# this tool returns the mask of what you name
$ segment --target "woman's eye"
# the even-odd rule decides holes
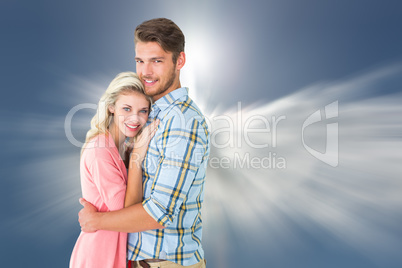
[[[123,110],[129,112],[130,110],[130,108],[126,107],[124,107]]]
[[[148,113],[148,110],[142,110],[139,112],[144,113]]]

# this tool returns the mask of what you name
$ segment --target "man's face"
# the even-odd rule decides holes
[[[146,94],[152,97],[154,101],[155,101],[174,90],[180,86],[179,79],[179,71],[178,64],[174,64],[172,60],[172,53],[164,51],[158,43],[154,42],[138,42],[135,47],[136,57],[135,56],[137,74],[144,85]]]

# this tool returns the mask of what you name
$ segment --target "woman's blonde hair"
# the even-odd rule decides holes
[[[113,114],[109,110],[109,106],[114,106],[119,96],[131,93],[136,92],[143,94],[147,99],[151,105],[152,101],[151,97],[147,96],[144,91],[144,88],[137,74],[133,72],[122,72],[117,75],[111,82],[109,86],[105,92],[100,99],[95,116],[91,119],[91,129],[87,132],[86,137],[85,143],[88,143],[91,139],[100,134],[108,134],[108,128],[113,118]]]

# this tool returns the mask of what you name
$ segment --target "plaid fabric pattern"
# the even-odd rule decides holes
[[[149,123],[156,118],[160,119],[158,129],[150,144],[146,157],[143,163],[143,184],[144,194],[143,207],[156,221],[165,227],[165,229],[155,230],[129,234],[128,243],[128,260],[154,259],[165,259],[186,266],[196,264],[204,258],[204,254],[201,243],[202,231],[202,222],[201,211],[204,195],[204,185],[206,168],[209,154],[209,133],[206,121],[199,109],[189,97],[187,88],[179,88],[156,101],[153,105],[149,119]]]

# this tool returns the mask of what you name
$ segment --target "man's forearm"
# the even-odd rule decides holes
[[[141,203],[139,203],[134,205],[117,211],[105,212],[100,212],[96,213],[95,219],[94,226],[97,230],[105,230],[123,232],[131,233],[165,228],[157,222],[146,212]]]

